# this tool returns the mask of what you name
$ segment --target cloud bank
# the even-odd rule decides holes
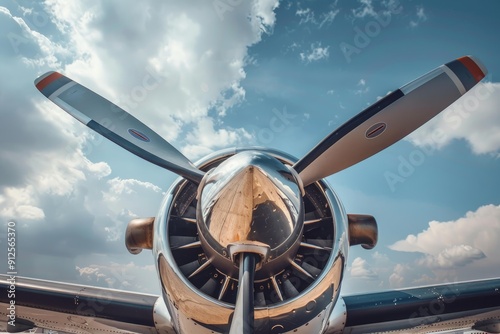
[[[436,150],[441,149],[455,140],[465,140],[469,145],[473,153],[478,154],[489,154],[497,157],[500,156],[500,113],[498,113],[498,105],[500,105],[500,83],[488,82],[480,83],[441,113],[413,133],[406,137],[410,142],[419,147],[425,148],[429,150]]]
[[[132,217],[155,215],[165,188],[134,178],[123,178],[114,175],[109,161],[92,161],[87,156],[103,142],[101,137],[97,136],[48,101],[34,88],[33,79],[49,70],[58,70],[123,107],[192,158],[225,147],[252,140],[251,135],[242,129],[221,128],[228,109],[242,101],[246,93],[240,84],[245,75],[248,48],[274,27],[277,1],[243,1],[222,7],[216,6],[220,2],[194,1],[168,3],[154,0],[124,5],[121,1],[65,2],[60,0],[24,2],[22,6],[14,2],[7,7],[0,6],[0,27],[7,38],[0,39],[1,70],[6,79],[0,87],[0,221],[16,220],[19,236],[21,275],[83,283],[89,277],[95,277],[96,267],[101,274],[110,276],[94,260],[104,254],[127,256],[122,239],[126,224]],[[148,264],[151,258],[135,257],[133,265],[142,268]],[[94,276],[82,268],[94,268]],[[157,279],[143,270],[150,281]]]
[[[400,264],[394,267],[394,272],[390,279],[399,287],[404,281],[422,284],[457,280],[474,279],[474,273],[478,272],[495,274],[494,268],[498,268],[500,264],[497,254],[498,250],[498,241],[500,237],[500,206],[491,204],[480,207],[475,211],[470,211],[463,217],[453,221],[442,222],[436,221],[431,221],[427,229],[416,235],[408,235],[404,240],[400,240],[388,247],[395,251],[420,253],[421,257],[416,260],[413,268]]]

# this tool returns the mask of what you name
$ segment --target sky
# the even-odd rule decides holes
[[[500,239],[500,85],[499,2],[362,0],[358,1],[284,1],[266,0],[162,1],[74,0],[17,1],[1,0],[0,5],[0,177],[0,248],[6,248],[7,222],[16,222],[17,272],[23,276],[151,293],[160,293],[152,252],[130,255],[124,245],[124,231],[130,218],[156,216],[163,196],[177,176],[131,154],[89,130],[42,96],[33,85],[35,77],[55,69],[106,97],[140,119],[194,161],[214,151],[230,147],[263,146],[281,150],[300,158],[332,131],[381,97],[431,70],[463,55],[475,55],[490,71],[482,83],[416,132],[379,154],[327,178],[349,213],[371,214],[379,221],[379,244],[370,252],[357,246],[350,249],[343,290],[346,294],[494,277],[500,277],[498,246]],[[7,259],[0,261],[0,272],[7,272]]]

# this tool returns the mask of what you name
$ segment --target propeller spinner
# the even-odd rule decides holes
[[[292,262],[300,245],[304,221],[304,214],[302,197],[303,191],[298,176],[294,170],[270,155],[256,151],[244,151],[229,158],[206,174],[199,188],[197,211],[198,235],[210,263],[223,272],[236,278],[235,268],[239,268],[239,276],[237,299],[230,334],[253,332],[254,312],[254,279],[256,272],[261,277],[268,277],[276,275]]]
[[[301,188],[298,183],[298,175],[291,169],[273,157],[259,151],[244,151],[231,157],[207,173],[198,190],[197,222],[200,239],[210,261],[227,273],[235,270],[234,263],[239,263],[238,253],[254,253],[260,256],[257,266],[264,275],[273,274],[282,269],[293,255],[296,245],[302,234],[303,222],[303,205]]]

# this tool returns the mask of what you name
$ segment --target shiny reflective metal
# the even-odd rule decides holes
[[[488,319],[490,320],[479,321],[471,328],[478,331],[480,331],[490,333],[500,333],[500,320],[496,319]]]
[[[154,227],[154,217],[147,218],[140,218],[131,220],[127,226],[125,234],[125,244],[128,251],[132,254],[138,254],[144,249],[152,249],[153,245]]]
[[[157,262],[157,267],[162,288],[163,296],[175,327],[177,331],[191,333],[228,333],[235,305],[217,299],[202,292],[183,274],[173,254],[169,239],[169,224],[174,224],[175,220],[170,216],[174,206],[183,206],[186,200],[178,198],[185,188],[191,187],[191,183],[179,178],[166,194],[156,220],[153,252]],[[334,235],[331,245],[331,251],[324,268],[314,279],[307,288],[295,296],[270,305],[255,307],[255,331],[265,333],[293,332],[296,328],[301,332],[308,332],[316,321],[324,324],[332,303],[339,297],[341,281],[346,264],[345,260],[348,253],[347,216],[337,197],[322,180],[308,187],[314,187],[321,197],[320,202],[325,202],[323,209],[331,212]],[[196,164],[202,169],[207,166],[215,165],[241,151],[227,150],[213,155]],[[285,153],[265,149],[265,153],[291,165],[296,160]],[[233,262],[227,259],[233,269]],[[219,269],[219,273],[228,274]]]
[[[244,151],[229,158],[206,174],[199,186],[197,212],[197,221],[200,240],[209,260],[216,267],[225,272],[234,272],[236,268],[228,246],[243,245],[249,246],[253,244],[258,248],[266,244],[269,250],[264,262],[260,262],[258,268],[263,271],[262,275],[275,274],[284,268],[295,254],[303,226],[303,205],[301,188],[291,169],[275,158],[265,153],[256,151]]]
[[[377,243],[378,239],[378,230],[377,223],[374,217],[370,215],[348,214],[349,240],[350,246],[361,245],[365,249],[370,249],[374,248]]]
[[[340,296],[333,306],[333,308],[329,316],[327,323],[327,328],[324,334],[343,334],[347,319],[347,309],[344,300]]]
[[[262,266],[262,264],[267,262],[270,254],[270,249],[268,245],[261,243],[257,241],[251,241],[249,242],[238,242],[229,244],[227,247],[229,253],[229,257],[233,262],[237,266],[239,266],[239,255],[243,253],[252,253],[258,255],[259,259],[256,264],[256,269],[259,270]]]
[[[230,328],[229,334],[254,333],[254,276],[257,262],[259,258],[258,254],[246,253],[240,253],[238,261],[239,265],[239,277],[237,295],[237,300]]]
[[[171,316],[167,308],[167,304],[161,297],[157,299],[154,305],[153,317],[158,333],[163,334],[176,334],[175,328],[174,330]]]

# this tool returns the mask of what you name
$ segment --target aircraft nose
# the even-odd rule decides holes
[[[276,180],[270,178],[259,166],[250,165],[245,167],[230,180],[221,187],[217,195],[201,203],[208,203],[204,210],[205,222],[210,233],[219,244],[226,248],[229,243],[245,241],[257,241],[267,244],[272,250],[280,245],[290,234],[297,222],[297,211],[275,185]]]
[[[235,244],[245,245],[264,246],[270,250],[269,259],[278,257],[288,250],[296,242],[303,223],[303,208],[301,191],[292,170],[276,159],[264,153],[253,151],[245,151],[231,157],[206,175],[200,186],[198,197],[198,227],[205,240],[204,247],[221,256],[229,258],[231,252],[229,248]]]

